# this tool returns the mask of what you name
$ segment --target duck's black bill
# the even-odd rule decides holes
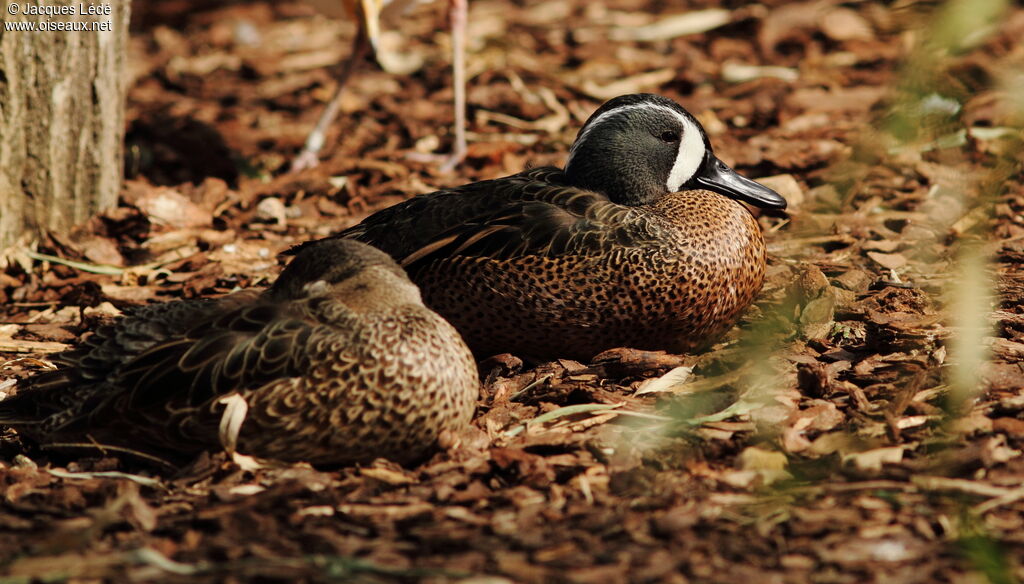
[[[750,204],[760,208],[785,209],[787,204],[784,198],[773,190],[744,177],[737,173],[708,151],[706,162],[698,175],[693,178],[694,182],[701,187]]]

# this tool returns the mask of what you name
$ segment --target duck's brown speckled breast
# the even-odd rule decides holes
[[[642,235],[625,245],[610,243],[601,249],[552,257],[530,256],[507,259],[476,257],[445,258],[423,266],[412,276],[423,292],[426,304],[453,323],[479,357],[504,351],[543,359],[563,357],[587,359],[606,349],[622,346],[644,349],[686,352],[707,344],[726,331],[758,294],[764,281],[766,257],[764,239],[758,224],[742,204],[715,193],[701,190],[670,194],[651,206],[632,209],[627,218]]]

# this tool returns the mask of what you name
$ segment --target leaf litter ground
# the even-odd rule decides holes
[[[562,361],[533,365],[506,354],[481,362],[482,390],[475,425],[460,447],[410,469],[381,461],[360,469],[252,468],[214,453],[173,471],[116,451],[51,452],[23,443],[11,430],[0,434],[0,560],[5,580],[479,582],[1014,582],[1024,579],[1024,370],[1024,195],[1019,158],[1021,110],[1010,74],[1024,70],[1024,8],[1011,6],[987,34],[935,61],[924,40],[941,13],[926,3],[767,2],[726,11],[711,3],[582,2],[472,1],[470,24],[470,156],[452,175],[410,159],[409,153],[445,152],[451,141],[451,92],[442,2],[416,7],[383,42],[391,73],[365,66],[352,82],[320,167],[294,176],[283,172],[333,88],[331,67],[345,56],[355,27],[294,3],[228,4],[183,0],[138,5],[133,26],[125,186],[119,206],[76,230],[9,254],[0,277],[0,393],[16,392],[15,381],[47,366],[46,355],[76,342],[99,322],[139,303],[211,296],[272,281],[283,265],[277,254],[294,243],[338,231],[372,212],[423,191],[517,172],[527,165],[560,164],[577,128],[601,101],[618,94],[647,90],[677,98],[703,121],[721,158],[781,191],[792,203],[787,215],[761,217],[772,255],[765,291],[737,329],[709,351],[687,357],[616,349],[585,363]]]

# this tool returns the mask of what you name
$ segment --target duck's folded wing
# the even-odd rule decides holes
[[[130,308],[114,322],[100,326],[77,347],[50,357],[59,369],[41,373],[21,382],[18,394],[0,402],[0,424],[16,426],[51,424],[57,419],[71,419],[91,409],[118,389],[111,381],[117,378],[122,367],[147,349],[184,334],[188,329],[217,311],[223,305],[225,298],[218,301],[188,300]]]
[[[54,416],[45,431],[52,435],[92,434],[117,430],[122,439],[129,436],[148,446],[184,452],[217,445],[217,428],[224,405],[220,398],[236,393],[241,394],[292,381],[302,376],[306,369],[307,342],[318,326],[290,307],[261,303],[229,311],[202,323],[185,334],[149,348],[124,365],[105,392],[97,392],[86,406]]]
[[[532,200],[543,197],[547,191],[565,179],[560,169],[544,167],[497,179],[483,181],[420,195],[377,212],[358,224],[330,237],[351,238],[374,246],[399,260],[434,240],[438,235],[475,217],[503,207],[514,200]],[[287,251],[292,255],[302,249],[305,244],[301,244]]]
[[[106,383],[103,391],[95,391],[87,402],[54,418],[59,424],[48,429],[52,432],[80,432],[109,425],[111,419],[137,423],[170,423],[172,417],[179,420],[198,414],[208,415],[217,409],[217,399],[231,393],[255,389],[279,379],[301,375],[306,367],[307,341],[317,326],[293,307],[260,303],[228,311],[201,323],[186,333],[153,346],[131,359]]]
[[[253,389],[277,379],[303,374],[308,339],[317,325],[283,308],[265,303],[238,309],[194,329],[179,339],[158,345],[140,355],[124,368],[118,384],[128,388],[130,397],[125,405],[130,408],[143,408],[159,403],[173,403],[180,407],[199,407],[227,394]]]
[[[602,195],[586,190],[560,188],[539,199],[516,201],[478,216],[439,234],[431,241],[400,259],[402,264],[411,274],[435,261],[470,257],[503,260],[529,257],[594,256],[611,253],[618,249],[643,246],[657,237],[644,217],[634,209],[610,202]]]

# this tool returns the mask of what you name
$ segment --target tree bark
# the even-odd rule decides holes
[[[66,230],[97,212],[115,206],[122,180],[129,0],[97,0],[78,2],[63,0],[5,0],[0,18],[0,251],[22,239],[29,239],[49,230]],[[48,15],[30,14],[44,9],[79,12],[82,7],[94,6],[110,15],[54,14]],[[93,30],[41,30],[64,26],[91,26]]]

